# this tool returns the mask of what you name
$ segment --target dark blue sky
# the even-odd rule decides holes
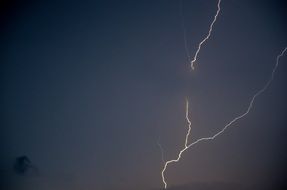
[[[1,146],[0,169],[1,185],[13,190],[31,189],[92,190],[157,190],[162,188],[161,174],[162,164],[160,152],[157,142],[159,138],[164,150],[165,159],[174,159],[184,144],[184,138],[187,128],[185,117],[185,99],[189,98],[192,115],[192,132],[191,141],[214,134],[235,117],[245,111],[252,96],[263,86],[270,76],[276,57],[287,44],[286,30],[287,7],[283,0],[258,0],[250,1],[222,0],[222,10],[215,25],[210,40],[203,46],[199,55],[197,69],[192,73],[185,52],[182,24],[183,20],[186,27],[187,44],[191,55],[195,53],[198,43],[205,37],[216,10],[217,0],[199,1],[183,1],[182,13],[180,10],[180,1],[51,1],[22,2],[14,1],[1,3],[0,44],[1,50],[0,69],[1,97],[0,138]],[[180,162],[169,167],[166,176],[171,190],[248,189],[283,189],[287,168],[286,137],[287,133],[286,106],[286,86],[287,60],[286,55],[282,58],[270,88],[257,99],[249,115],[236,123],[215,141],[199,144],[186,152]],[[38,169],[20,176],[13,172],[13,165],[17,157],[25,154]]]

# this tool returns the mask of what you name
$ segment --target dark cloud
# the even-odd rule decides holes
[[[14,165],[14,170],[17,174],[24,175],[28,175],[26,174],[33,175],[38,174],[38,169],[31,161],[26,155],[22,155],[24,156],[20,156],[16,158]]]
[[[27,170],[30,170],[32,167],[33,169],[32,164],[30,160],[27,156],[19,156],[21,157],[17,157],[14,165],[14,171],[19,174],[25,174],[29,171]]]

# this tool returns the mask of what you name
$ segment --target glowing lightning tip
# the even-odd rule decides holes
[[[194,63],[192,60],[191,65],[191,69],[194,71],[195,70]]]

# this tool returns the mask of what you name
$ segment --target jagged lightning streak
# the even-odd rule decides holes
[[[168,165],[169,164],[174,162],[178,162],[181,157],[181,154],[186,150],[189,148],[188,145],[188,140],[191,130],[191,122],[189,118],[189,103],[187,98],[186,101],[186,119],[188,123],[188,131],[185,138],[185,144],[183,149],[179,152],[178,157],[176,160],[170,160],[166,162],[165,161],[164,167],[161,173],[162,177],[162,180],[164,184],[164,188],[166,189],[167,188],[167,184],[166,182],[164,173]]]
[[[194,65],[197,60],[197,57],[200,51],[202,45],[208,40],[211,35],[213,28],[213,26],[216,21],[218,16],[221,9],[220,5],[221,1],[222,0],[218,0],[217,7],[217,11],[211,24],[209,30],[208,34],[199,44],[196,52],[194,56],[193,60],[191,60],[191,67],[193,71],[195,69]]]
[[[176,159],[170,160],[166,162],[161,173],[162,177],[162,180],[164,184],[164,188],[166,189],[167,188],[167,184],[165,179],[165,175],[164,175],[168,165],[179,161],[182,155],[182,153],[186,151],[186,150],[200,142],[216,139],[215,138],[224,132],[227,128],[240,119],[246,116],[250,111],[256,98],[264,92],[269,86],[273,79],[279,63],[279,59],[284,55],[287,50],[286,46],[283,51],[276,57],[276,63],[274,67],[273,68],[271,75],[269,79],[262,88],[255,93],[251,99],[251,100],[245,112],[242,114],[236,117],[228,123],[218,132],[212,136],[208,137],[201,138],[195,141],[188,145],[187,144],[191,129],[191,123],[189,118],[188,107],[188,100],[186,103],[186,119],[188,122],[188,131],[185,140],[185,147],[181,150],[180,151]]]

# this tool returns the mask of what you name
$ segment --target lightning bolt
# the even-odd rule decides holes
[[[163,184],[165,189],[167,188],[167,183],[165,177],[165,172],[169,164],[174,163],[179,161],[182,156],[183,152],[184,152],[191,147],[201,142],[215,139],[215,138],[221,134],[229,127],[234,123],[240,119],[244,117],[249,113],[253,106],[255,99],[265,91],[269,86],[273,80],[276,71],[279,64],[279,62],[280,58],[284,55],[287,50],[286,46],[283,51],[276,57],[276,63],[274,67],[273,68],[271,75],[269,79],[262,88],[257,91],[253,96],[245,112],[240,115],[236,117],[228,123],[218,132],[212,136],[208,137],[201,138],[195,141],[188,145],[188,140],[191,130],[191,122],[189,118],[189,104],[187,99],[186,102],[186,119],[188,123],[188,131],[185,138],[185,144],[184,148],[180,151],[176,159],[166,161],[163,168],[161,173],[162,179]]]
[[[166,169],[168,165],[169,164],[174,162],[178,162],[180,160],[181,156],[181,154],[189,148],[188,144],[188,140],[191,130],[191,122],[189,118],[189,103],[187,98],[186,101],[186,119],[188,123],[188,131],[185,138],[185,143],[184,147],[179,153],[177,159],[173,160],[168,160],[170,161],[165,162],[164,167],[161,173],[162,177],[162,180],[164,184],[164,188],[166,189],[167,188],[167,184],[165,179],[165,175],[164,174]]]
[[[191,60],[191,67],[193,71],[195,69],[194,65],[197,60],[198,55],[201,49],[201,47],[210,37],[213,29],[213,25],[214,25],[216,21],[218,16],[221,9],[220,6],[221,0],[218,0],[217,7],[217,11],[211,24],[209,28],[209,30],[208,34],[199,44],[196,52],[194,56],[193,60]]]

